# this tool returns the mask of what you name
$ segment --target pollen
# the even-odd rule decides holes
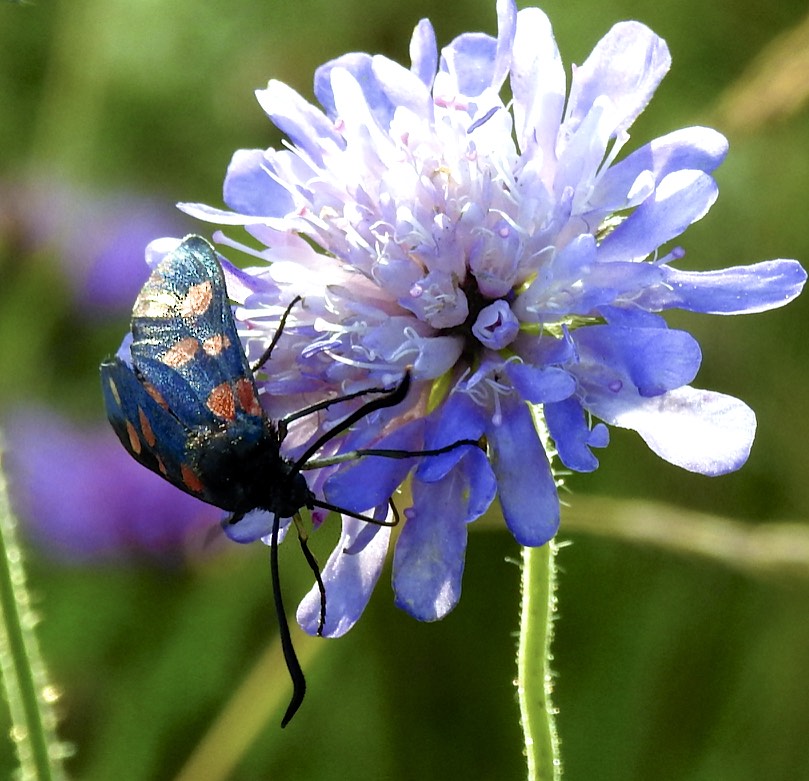
[[[205,313],[208,309],[212,300],[212,286],[209,280],[190,287],[184,299],[180,302],[179,309],[180,315],[184,317],[196,317]]]
[[[224,382],[214,388],[210,393],[207,399],[206,404],[213,414],[220,418],[231,420],[235,419],[236,407],[236,401],[230,383]]]
[[[142,445],[135,428],[131,422],[127,421],[126,424],[126,428],[129,440],[131,452],[136,455],[140,454],[142,449]]]
[[[197,475],[192,470],[188,465],[182,463],[181,468],[182,481],[191,492],[198,494],[204,492],[204,486]]]
[[[236,390],[240,407],[248,414],[254,416],[259,417],[263,415],[263,410],[257,397],[253,383],[247,378],[241,378],[236,383]]]
[[[168,366],[172,368],[179,368],[192,360],[200,345],[198,340],[190,336],[181,340],[174,345],[165,353],[161,357],[161,361]]]
[[[213,357],[218,355],[221,353],[231,345],[229,338],[224,334],[217,334],[208,338],[204,341],[202,346],[205,353]]]
[[[141,429],[145,440],[149,447],[153,448],[155,444],[156,440],[152,427],[142,408],[139,407],[138,410]]]

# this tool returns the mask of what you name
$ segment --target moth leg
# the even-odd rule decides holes
[[[320,614],[317,633],[318,636],[322,636],[325,624],[326,616],[326,596],[325,587],[323,582],[319,565],[314,555],[311,551],[308,545],[308,536],[299,513],[295,513],[293,517],[300,545],[304,556],[315,577],[318,587],[320,595]]]
[[[313,500],[313,506],[342,514],[374,525],[388,527],[394,527],[398,525],[400,521],[400,517],[397,509],[392,499],[388,501],[393,515],[393,520],[389,522],[373,518],[363,514],[354,512],[345,508],[320,500]]]

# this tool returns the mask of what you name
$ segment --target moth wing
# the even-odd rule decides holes
[[[142,465],[161,476],[185,492],[210,503],[216,504],[215,498],[208,494],[200,478],[191,467],[187,447],[192,432],[167,408],[161,394],[151,385],[145,385],[132,369],[117,357],[102,363],[100,368],[103,394],[107,415],[113,429],[126,450]]]
[[[136,372],[153,386],[160,387],[169,407],[185,425],[192,427],[224,424],[246,415],[250,418],[263,416],[252,373],[238,337],[221,266],[211,245],[201,237],[189,236],[158,264],[143,287],[133,307],[131,356]]]

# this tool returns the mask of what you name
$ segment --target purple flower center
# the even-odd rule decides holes
[[[506,302],[502,300],[498,300],[482,309],[472,327],[472,333],[484,346],[495,351],[502,349],[512,342],[519,331],[519,322]]]

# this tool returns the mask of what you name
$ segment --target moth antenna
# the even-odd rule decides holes
[[[362,448],[319,459],[311,459],[305,464],[301,466],[301,470],[317,469],[356,460],[361,457],[372,456],[404,460],[402,459],[441,455],[462,447],[472,447],[486,452],[481,440],[461,439],[447,445],[437,448],[417,450],[390,449],[380,448]]]
[[[410,387],[411,381],[411,369],[407,366],[404,376],[397,386],[387,391],[383,391],[385,395],[368,402],[341,421],[333,428],[321,435],[296,461],[293,468],[293,472],[298,473],[309,459],[326,443],[372,412],[380,409],[395,406],[405,400]]]
[[[279,430],[285,434],[290,423],[296,420],[332,406],[336,404],[345,402],[363,396],[373,394],[390,394],[398,392],[399,386],[395,386],[392,388],[367,388],[347,394],[327,399],[296,411],[278,420],[276,424]],[[285,436],[281,436],[282,441]]]
[[[282,315],[277,329],[269,345],[261,356],[251,368],[251,371],[254,373],[264,365],[270,358],[272,352],[279,340],[285,327],[287,319],[292,309],[295,305],[303,300],[301,296],[296,296],[290,303]]]

